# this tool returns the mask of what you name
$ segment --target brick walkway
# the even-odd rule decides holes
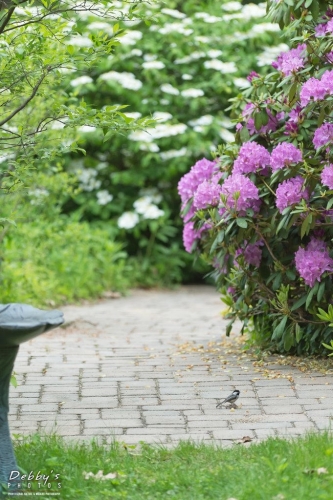
[[[246,436],[256,440],[271,435],[298,435],[310,429],[323,429],[329,427],[332,412],[331,391],[333,377],[318,373],[304,374],[296,369],[271,364],[264,373],[257,370],[249,357],[236,355],[234,351],[211,349],[212,353],[207,354],[212,341],[220,342],[226,323],[220,315],[223,305],[212,287],[184,287],[177,291],[134,291],[125,298],[104,300],[92,305],[64,308],[66,327],[56,330],[22,345],[15,366],[19,387],[11,390],[10,424],[12,433],[26,434],[41,431],[55,431],[61,435],[77,439],[89,439],[97,436],[107,443],[114,437],[131,445],[140,441],[170,443],[177,440],[191,438],[227,445]],[[224,408],[216,409],[217,402],[228,395],[235,387],[241,391],[240,408],[233,410]],[[277,369],[283,374],[289,374],[289,378],[266,378]]]

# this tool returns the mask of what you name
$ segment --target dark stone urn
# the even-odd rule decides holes
[[[0,498],[4,498],[6,490],[14,492],[15,488],[15,484],[10,481],[11,471],[18,470],[11,441],[8,422],[9,398],[9,388],[11,375],[20,344],[31,339],[60,325],[64,322],[63,313],[57,310],[49,311],[41,310],[25,304],[0,304]]]

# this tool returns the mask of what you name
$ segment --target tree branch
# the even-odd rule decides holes
[[[0,127],[6,123],[10,120],[18,113],[23,109],[24,109],[29,102],[34,98],[40,86],[50,70],[47,70],[47,72],[43,74],[34,87],[32,92],[30,96],[16,109],[5,118],[4,120],[0,121]]]
[[[11,17],[14,12],[16,6],[12,6],[8,11],[2,23],[1,22],[0,30],[0,34],[2,34]]]

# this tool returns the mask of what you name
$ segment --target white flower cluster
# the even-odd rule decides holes
[[[176,64],[187,64],[197,60],[201,58],[205,57],[205,53],[201,51],[194,51],[188,56],[186,56],[180,59],[177,59],[173,62]]]
[[[80,188],[84,190],[89,192],[100,188],[101,184],[101,181],[97,179],[96,178],[98,174],[98,171],[91,168],[83,169],[85,168],[77,170],[77,176],[80,182]]]
[[[252,85],[251,84],[247,79],[243,78],[234,78],[233,81],[236,86],[240,88],[248,88]]]
[[[124,113],[127,117],[132,118],[136,120],[140,118],[143,115],[139,112],[129,112],[125,111],[125,113]]]
[[[237,1],[231,1],[221,5],[221,7],[224,11],[231,12],[238,11],[242,9],[242,7],[243,7],[241,3]]]
[[[173,118],[173,116],[172,114],[167,112],[156,111],[153,113],[153,117],[154,119],[159,121],[160,122],[165,122]]]
[[[79,126],[77,130],[83,133],[90,133],[96,131],[96,127],[87,125]]]
[[[161,139],[159,138],[169,137],[181,134],[185,132],[187,128],[187,125],[182,123],[176,124],[166,124],[157,124],[155,128],[148,128],[144,131],[139,131],[141,130],[134,131],[129,135],[129,139],[134,141],[147,142],[151,142],[155,139]]]
[[[125,34],[121,36],[121,44],[124,45],[135,45],[139,39],[140,40],[142,37],[142,32],[135,30],[128,30]]]
[[[183,13],[177,10],[166,8],[162,8],[161,11],[162,13],[170,16],[175,18],[182,19],[186,17],[186,14]]]
[[[86,47],[86,48],[94,46],[93,45],[93,43],[91,39],[87,37],[79,35],[76,35],[69,39],[64,42],[68,45],[71,45],[79,47]]]
[[[142,67],[145,69],[162,69],[166,66],[165,65],[162,61],[158,61],[152,60],[154,61],[146,61],[142,63]]]
[[[159,33],[163,35],[166,35],[170,33],[175,32],[179,33],[185,36],[189,36],[193,33],[193,29],[191,28],[186,27],[193,22],[192,21],[189,17],[182,22],[176,23],[166,23],[162,28],[158,28]],[[150,29],[155,32],[155,29]]]
[[[181,91],[181,95],[186,98],[193,98],[200,97],[204,96],[204,93],[202,89],[190,88],[189,88]]]
[[[134,73],[124,72],[111,71],[106,73],[101,74],[99,78],[100,80],[109,81],[115,81],[124,88],[131,90],[139,90],[142,86],[142,82],[136,79]]]
[[[158,203],[162,200],[162,196],[156,190],[152,189],[141,190],[140,193],[142,196],[133,203],[134,211],[128,211],[123,213],[118,219],[117,223],[119,228],[126,229],[132,229],[138,224],[140,220],[140,216],[144,219],[157,219],[163,216],[165,212],[156,205]]]
[[[242,7],[242,15],[243,15],[245,19],[258,18],[264,18],[266,15],[266,5],[267,4],[263,3],[257,5],[252,3],[248,4],[247,4]]]
[[[118,219],[117,224],[119,228],[124,229],[131,229],[135,227],[138,223],[139,221],[139,217],[137,213],[129,211],[127,211],[122,214]]]
[[[113,196],[106,190],[100,190],[102,191],[98,191],[96,197],[97,195],[97,203],[100,205],[106,205],[109,203],[113,200]]]
[[[39,205],[43,203],[43,199],[47,197],[49,195],[49,191],[47,189],[43,188],[35,188],[37,189],[29,190],[28,193],[31,198],[30,203],[32,205]]]
[[[139,149],[143,151],[151,152],[152,153],[156,153],[160,151],[160,150],[159,146],[155,143],[151,142],[143,142],[139,145]]]
[[[179,157],[184,156],[186,155],[188,151],[186,147],[181,148],[176,150],[171,150],[163,152],[160,153],[160,158],[165,161],[171,159]]]
[[[194,17],[198,19],[202,19],[204,22],[214,24],[218,22],[223,21],[223,18],[211,15],[205,12],[198,12],[194,14]]]
[[[101,31],[105,32],[110,35],[113,35],[113,27],[110,23],[101,21],[94,21],[87,25],[88,32],[89,31]]]
[[[272,32],[276,32],[280,31],[279,25],[278,24],[268,23],[263,23],[255,25],[247,32],[247,38],[252,38],[270,31]]]
[[[172,95],[179,95],[179,93],[180,93],[178,89],[174,87],[170,84],[166,83],[168,84],[164,84],[160,86],[161,91]]]
[[[192,120],[188,122],[191,127],[204,126],[208,126],[212,124],[214,120],[214,117],[211,115],[204,115],[194,120]]]
[[[93,80],[90,76],[86,75],[83,75],[74,79],[70,82],[71,86],[76,87],[83,85],[88,84],[93,82]]]
[[[219,71],[224,74],[237,72],[237,68],[234,62],[223,62],[218,59],[212,59],[204,62],[204,67],[208,69],[212,69],[218,71]]]

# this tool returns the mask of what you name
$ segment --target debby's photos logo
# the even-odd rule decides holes
[[[23,473],[13,469],[10,473],[7,484],[8,488],[8,495],[23,496],[38,496],[46,493],[49,495],[56,496],[61,495],[59,491],[62,487],[60,476],[60,474],[52,470],[48,473],[45,473],[39,470],[38,472],[32,471],[28,473]]]

